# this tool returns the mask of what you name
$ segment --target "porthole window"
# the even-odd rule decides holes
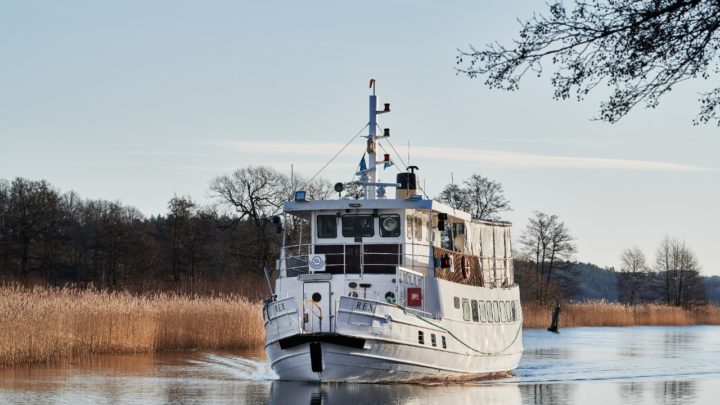
[[[462,302],[462,306],[463,318],[466,322],[471,320],[471,313],[469,301],[467,299],[463,299]]]
[[[472,319],[474,322],[478,322],[479,321],[478,304],[477,300],[471,300]]]
[[[400,236],[400,216],[394,214],[392,215],[380,215],[379,220],[380,229],[380,233],[381,237],[396,237]]]
[[[420,344],[424,344],[424,332],[422,331],[418,331],[418,343]]]
[[[317,215],[317,238],[337,238],[337,217],[334,215]]]
[[[487,322],[487,312],[485,305],[485,301],[479,301],[479,313],[481,322],[485,323],[486,322]]]

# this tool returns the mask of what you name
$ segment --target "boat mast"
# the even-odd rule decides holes
[[[376,150],[377,145],[376,142],[377,114],[377,97],[375,93],[375,79],[370,79],[370,88],[372,89],[372,93],[369,97],[369,131],[367,141],[368,167],[367,168],[369,172],[369,184],[366,188],[366,198],[371,199],[376,199],[376,187],[374,183],[378,182],[378,176]]]

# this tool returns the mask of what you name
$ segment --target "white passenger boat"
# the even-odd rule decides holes
[[[311,201],[303,191],[296,192],[294,200],[284,204],[285,227],[284,242],[277,265],[279,272],[272,298],[266,301],[263,311],[266,333],[266,349],[273,369],[282,380],[349,382],[436,381],[506,377],[518,365],[522,352],[522,315],[519,290],[513,279],[510,233],[510,222],[472,220],[471,215],[418,194],[415,167],[398,174],[396,183],[381,183],[378,169],[389,162],[389,158],[377,159],[377,145],[389,137],[389,129],[377,135],[377,113],[390,112],[389,103],[379,112],[372,80],[366,153],[358,171],[365,198]],[[290,235],[290,224],[304,224],[305,229]],[[395,188],[394,198],[385,197],[385,188]]]

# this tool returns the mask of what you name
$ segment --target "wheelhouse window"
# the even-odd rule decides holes
[[[379,219],[380,231],[380,237],[396,237],[400,236],[400,216],[395,214],[380,215]]]
[[[317,215],[317,238],[337,238],[337,221],[335,215]]]
[[[374,218],[370,215],[344,215],[342,218],[342,237],[370,237],[374,236]]]

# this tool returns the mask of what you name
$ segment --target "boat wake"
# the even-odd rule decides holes
[[[201,359],[193,361],[197,364],[210,367],[216,371],[235,379],[250,381],[273,381],[278,379],[277,375],[272,370],[269,363],[265,360],[248,358],[232,355],[206,353]]]

